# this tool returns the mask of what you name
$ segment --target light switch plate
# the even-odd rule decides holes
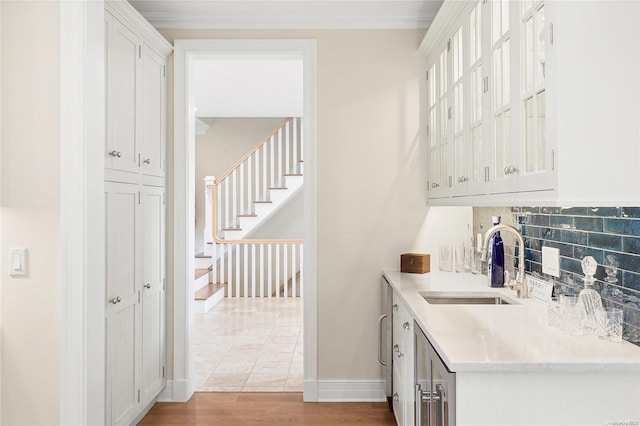
[[[542,272],[556,277],[560,277],[559,260],[559,249],[550,247],[542,246]]]
[[[27,248],[9,248],[9,272],[10,276],[26,276],[27,272]]]

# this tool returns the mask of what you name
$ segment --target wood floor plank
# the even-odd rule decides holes
[[[196,393],[187,403],[157,403],[138,425],[205,425],[228,426],[250,425],[273,426],[288,425],[339,426],[395,426],[395,420],[386,402],[338,403],[305,403],[302,399],[302,393],[212,393]]]

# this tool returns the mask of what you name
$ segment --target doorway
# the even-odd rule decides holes
[[[304,99],[303,106],[304,124],[301,129],[305,151],[304,208],[304,241],[305,251],[304,262],[305,288],[303,302],[304,400],[317,401],[317,318],[316,285],[316,227],[315,126],[316,46],[314,40],[176,40],[174,59],[174,205],[173,336],[173,380],[170,384],[171,401],[187,401],[196,389],[195,364],[193,288],[195,217],[194,199],[195,185],[195,118],[193,88],[194,62],[212,55],[286,55],[299,58],[303,61],[303,81]]]

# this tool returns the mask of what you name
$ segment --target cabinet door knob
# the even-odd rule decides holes
[[[399,396],[397,392],[393,394],[393,400],[397,402],[399,400]]]
[[[148,165],[149,163],[150,165],[150,159],[148,158],[143,161],[143,162]]]
[[[392,309],[394,312],[398,311],[398,305],[396,304],[395,303],[392,307]]]
[[[114,150],[109,152],[109,155],[113,157],[119,157],[117,158],[121,157],[121,152]]]
[[[399,352],[399,345],[397,344],[396,343],[393,347],[393,351],[395,352]]]
[[[403,325],[403,329],[408,330],[410,329],[410,325],[409,322],[405,322]]]
[[[121,301],[121,297],[120,296],[116,296],[118,297],[115,297],[109,300],[109,303],[114,304],[114,305],[120,302]]]
[[[439,184],[434,182],[434,183],[431,184],[432,188],[438,188],[439,186]]]
[[[151,287],[150,283],[148,283],[144,285],[144,288],[150,289]]]

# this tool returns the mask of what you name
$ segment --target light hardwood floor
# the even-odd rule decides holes
[[[138,425],[186,425],[242,426],[247,425],[278,426],[290,424],[321,426],[348,425],[369,426],[393,426],[396,422],[386,402],[374,403],[303,403],[302,393],[196,393],[187,403],[157,403]]]

